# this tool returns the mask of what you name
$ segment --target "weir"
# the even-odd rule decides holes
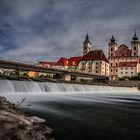
[[[73,93],[71,92],[91,92],[93,93],[98,91],[105,92],[125,91],[129,92],[133,92],[138,91],[137,88],[133,87],[120,87],[106,86],[92,85],[74,84],[61,83],[43,82],[25,81],[7,80],[0,80],[0,93],[4,93],[21,92],[25,92],[29,93],[40,92],[46,93],[51,92],[65,92],[65,93],[69,92]]]

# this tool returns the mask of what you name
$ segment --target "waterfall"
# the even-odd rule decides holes
[[[99,91],[108,92],[115,92],[122,91],[133,92],[138,91],[137,88],[133,87],[118,87],[106,86],[92,85],[74,84],[61,83],[43,82],[25,81],[7,80],[0,80],[0,93],[4,93],[9,92],[7,93],[15,92],[19,93],[20,92],[26,92],[31,93],[36,92],[101,92]]]

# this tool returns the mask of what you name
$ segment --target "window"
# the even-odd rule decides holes
[[[97,69],[95,72],[98,73]]]
[[[89,65],[89,70],[91,68]]]
[[[128,74],[128,72],[125,73]]]
[[[116,63],[116,66],[118,66],[118,63]]]
[[[90,65],[91,65],[91,62],[87,63]]]
[[[128,70],[127,66],[126,69],[127,70]]]
[[[133,72],[130,73],[133,74]]]
[[[96,68],[97,69],[98,69],[97,65]]]
[[[136,50],[136,46],[134,46],[134,50]]]
[[[96,65],[98,65],[98,62],[96,62]]]
[[[123,68],[120,69],[123,70]]]
[[[112,52],[111,55],[112,56],[113,56]]]
[[[111,71],[112,73],[112,68]]]
[[[134,56],[136,56],[136,53],[134,51]]]
[[[116,73],[118,71],[116,68]]]
[[[110,66],[112,66],[112,63],[110,63]]]
[[[120,73],[123,74],[123,72]]]
[[[111,48],[111,51],[113,51],[113,48]]]
[[[133,67],[131,67],[131,70],[133,70]]]

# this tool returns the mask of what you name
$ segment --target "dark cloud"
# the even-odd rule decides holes
[[[137,29],[138,36],[140,36],[140,21],[139,17],[140,9],[140,0],[134,0],[133,1],[127,0],[58,0],[11,0],[1,0],[0,7],[0,54],[1,58],[18,59],[26,60],[30,61],[47,60],[55,60],[62,56],[67,57],[78,55],[82,55],[82,43],[85,38],[86,31],[89,31],[90,39],[95,49],[102,49],[107,53],[107,45],[110,38],[112,34],[116,37],[118,44],[125,43],[123,44],[129,45],[133,34],[133,30]]]

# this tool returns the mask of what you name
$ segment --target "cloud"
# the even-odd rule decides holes
[[[85,38],[86,31],[89,31],[90,39],[93,45],[93,49],[103,49],[107,53],[107,45],[112,34],[116,37],[118,44],[125,44],[130,46],[130,42],[133,35],[133,31],[136,27],[138,36],[140,36],[140,27],[139,22],[140,4],[139,0],[129,1],[131,0],[77,0],[79,1],[71,0],[72,1],[66,0],[46,0],[11,0],[1,0],[0,11],[0,56],[3,58],[16,59],[20,59],[29,61],[52,60],[56,60],[62,56],[67,57],[74,56],[78,55],[79,57],[82,53],[82,43]]]

